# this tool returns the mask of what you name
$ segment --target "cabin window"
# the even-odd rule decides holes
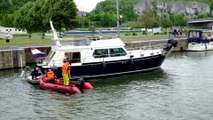
[[[108,57],[108,49],[96,49],[93,54],[94,58],[101,58]]]
[[[111,48],[110,51],[110,57],[121,56],[125,56],[127,53],[122,49],[124,48]]]
[[[71,63],[76,63],[81,62],[81,56],[80,52],[73,52],[69,53],[65,53],[66,58],[68,58],[69,59]]]

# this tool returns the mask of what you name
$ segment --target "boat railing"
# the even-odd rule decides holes
[[[131,47],[127,47],[127,50],[131,50],[129,51],[136,50],[149,50],[162,49],[165,47],[165,43],[159,43],[157,44],[156,44],[152,45],[154,44],[144,45],[133,47],[129,48]]]

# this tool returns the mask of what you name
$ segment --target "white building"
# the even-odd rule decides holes
[[[8,33],[9,31],[9,34],[27,34],[27,31],[25,30],[20,30],[16,28],[14,28],[4,27],[0,26],[0,33]]]
[[[13,38],[13,34],[27,34],[27,31],[25,30],[20,30],[16,28],[14,28],[4,27],[0,26],[0,39],[4,39],[7,33],[10,35],[10,38]]]

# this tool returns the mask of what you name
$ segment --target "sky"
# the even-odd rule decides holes
[[[74,0],[74,1],[77,6],[77,7],[80,11],[84,11],[89,12],[93,10],[98,2],[103,1],[105,0]]]

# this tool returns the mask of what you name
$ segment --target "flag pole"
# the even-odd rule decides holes
[[[117,14],[117,32],[119,38],[120,36],[119,23],[120,18],[119,13],[119,0],[116,0],[116,4]]]

